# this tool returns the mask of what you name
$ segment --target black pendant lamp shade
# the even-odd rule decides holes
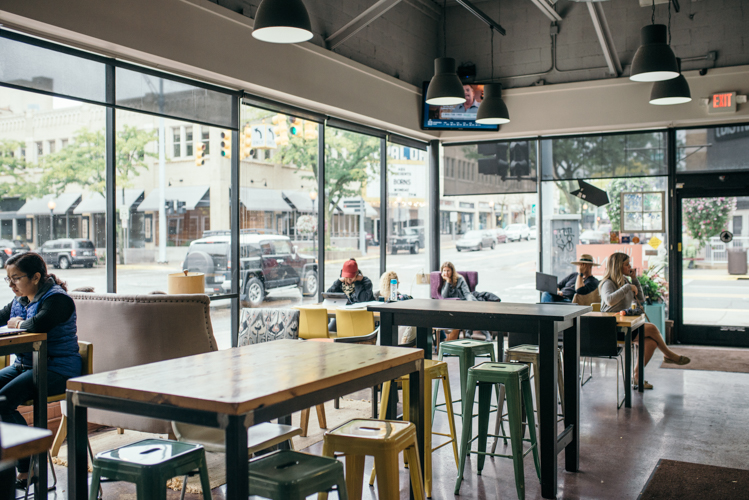
[[[297,43],[309,40],[313,35],[309,16],[302,0],[262,0],[257,10],[254,22],[253,37],[262,41],[274,43]]]
[[[632,64],[630,80],[641,82],[651,82],[667,80],[675,78],[679,75],[676,57],[667,42],[667,25],[653,24],[645,26],[641,29],[641,44],[635,54]]]
[[[477,114],[476,122],[480,124],[488,124],[492,125],[508,123],[510,121],[508,109],[501,96],[502,85],[498,83],[484,84],[484,95],[483,100],[480,105]]]
[[[683,75],[680,73],[678,77],[665,81],[655,82],[651,90],[650,104],[659,105],[670,105],[686,103],[692,101],[690,89],[688,83]],[[680,61],[677,58],[677,63],[680,72]]]
[[[463,104],[466,100],[462,83],[457,75],[455,60],[452,58],[443,57],[434,59],[435,73],[428,86],[426,98],[426,103],[430,105],[435,105],[442,106]]]

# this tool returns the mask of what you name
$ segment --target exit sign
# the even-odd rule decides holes
[[[736,97],[736,92],[725,92],[723,93],[717,93],[710,96],[708,104],[708,111],[710,114],[721,113],[735,113],[737,109]]]

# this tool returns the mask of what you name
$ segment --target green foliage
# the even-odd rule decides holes
[[[20,141],[5,140],[0,140],[0,177],[7,179],[0,183],[0,197],[13,196],[17,196],[24,197],[28,189],[33,186],[25,182],[25,175],[28,166],[24,158],[15,153],[23,146]]]
[[[722,230],[726,228],[728,220],[736,208],[736,198],[731,198],[720,197],[716,198],[702,198],[684,199],[682,203],[683,211],[683,219],[687,228],[688,234],[698,242],[698,250],[703,248],[708,240],[712,237],[719,235]]]
[[[668,282],[661,276],[664,270],[664,266],[651,266],[640,275],[638,279],[642,287],[646,300],[650,303],[666,302],[668,298]]]
[[[43,171],[41,179],[35,184],[36,190],[32,195],[39,196],[51,193],[60,195],[70,183],[100,194],[105,194],[106,180],[105,135],[103,130],[91,131],[83,127],[75,135],[75,139],[66,147],[43,158]],[[135,127],[125,125],[116,135],[116,182],[118,187],[128,187],[131,183],[131,178],[140,174],[139,170],[146,167],[145,156],[154,156],[146,151],[147,145],[157,139],[157,132],[140,130]]]

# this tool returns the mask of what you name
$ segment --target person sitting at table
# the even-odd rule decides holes
[[[385,301],[389,301],[390,295],[391,280],[395,279],[399,290],[397,293],[397,300],[400,301],[413,299],[410,295],[404,294],[400,292],[400,285],[397,274],[393,271],[386,271],[380,278],[379,290],[376,294],[379,298]],[[400,344],[409,344],[416,340],[416,328],[408,326],[399,326],[398,331],[400,342]]]
[[[340,276],[327,291],[329,293],[344,293],[350,304],[372,301],[374,301],[373,286],[371,280],[362,274],[355,259],[348,259],[343,265]],[[335,317],[329,321],[329,331],[335,332],[337,328]]]
[[[607,269],[599,286],[601,298],[601,312],[612,312],[625,314],[635,300],[640,305],[644,299],[644,294],[635,270],[630,264],[629,256],[623,253],[617,252],[608,257]],[[690,358],[671,351],[665,343],[657,327],[651,323],[646,323],[643,328],[645,337],[644,350],[644,364],[647,365],[657,347],[662,352],[667,363],[673,363],[683,365],[690,363]],[[639,364],[635,367],[634,380],[638,381]],[[646,380],[644,384],[644,389],[654,389]],[[628,276],[631,281],[626,280]]]
[[[49,396],[65,393],[67,379],[81,375],[82,363],[78,348],[75,303],[67,293],[66,284],[48,272],[43,258],[38,253],[28,252],[10,257],[6,263],[7,282],[16,297],[0,311],[0,325],[6,325],[10,328],[20,328],[32,333],[46,332],[48,357],[47,370],[47,385]],[[0,419],[4,422],[27,426],[25,419],[17,410],[18,406],[33,398],[35,394],[33,375],[32,353],[16,354],[16,359],[13,365],[0,370],[0,395],[6,398],[0,402]],[[16,488],[25,489],[28,478],[29,458],[18,461]]]
[[[543,292],[541,300],[542,303],[560,302],[571,302],[575,294],[580,295],[586,295],[595,291],[599,284],[598,279],[592,276],[592,267],[601,265],[594,262],[593,257],[588,254],[583,254],[578,261],[574,261],[569,264],[578,266],[578,272],[575,272],[565,277],[558,282],[558,294],[554,295],[547,292]]]
[[[456,298],[460,300],[475,301],[476,299],[471,292],[468,285],[463,277],[457,272],[453,263],[446,261],[440,267],[441,276],[444,282],[440,290],[440,294],[442,298]],[[457,340],[460,330],[454,328],[446,335],[446,340]]]

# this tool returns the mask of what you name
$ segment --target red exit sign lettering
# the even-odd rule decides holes
[[[735,113],[737,109],[736,104],[736,92],[725,92],[723,93],[718,93],[711,95],[708,107],[708,113]]]

